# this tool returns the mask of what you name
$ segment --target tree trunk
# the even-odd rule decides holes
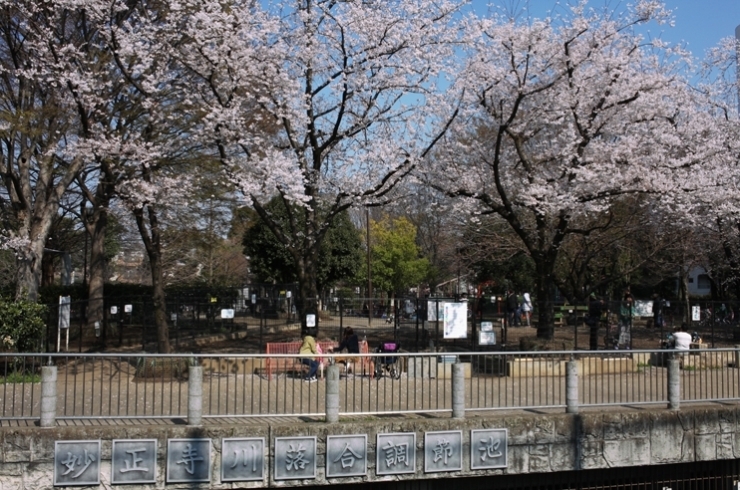
[[[43,249],[46,238],[45,235],[43,241],[38,238],[23,249],[17,252],[16,292],[15,297],[15,301],[25,301],[36,302],[38,298],[38,292],[41,279],[41,269],[43,254]]]
[[[535,262],[537,274],[536,288],[537,294],[536,300],[538,313],[537,338],[551,340],[554,336],[554,296],[553,292],[554,288],[554,284],[552,280],[552,266],[549,265],[547,260],[541,259]]]
[[[161,248],[161,238],[159,229],[157,212],[152,205],[147,205],[148,228],[142,208],[137,208],[134,212],[138,228],[146,249],[149,258],[153,289],[154,315],[157,335],[158,353],[170,353],[171,350],[166,312],[166,300],[164,290],[164,283],[162,271]]]
[[[680,296],[684,303],[684,313],[682,317],[682,323],[685,323],[686,325],[690,325],[691,319],[691,307],[690,302],[688,281],[689,277],[689,268],[682,268],[681,274],[680,289]]]
[[[153,289],[154,314],[157,334],[158,353],[171,353],[171,347],[169,337],[169,330],[166,313],[166,301],[162,271],[161,255],[157,254],[154,260],[150,255]]]
[[[89,269],[88,296],[88,304],[86,313],[87,321],[87,327],[89,332],[94,331],[96,322],[102,326],[104,319],[104,294],[105,272],[105,232],[107,225],[107,213],[102,207],[98,207],[93,211],[92,221],[87,228],[91,238]]]
[[[54,262],[54,255],[47,253],[45,253],[42,259],[41,274],[41,287],[54,285],[54,275],[55,271]]]
[[[301,331],[311,333],[316,336],[319,330],[319,317],[317,297],[318,296],[316,264],[315,259],[311,254],[304,254],[304,256],[298,264],[298,284],[299,292],[296,304],[296,308],[301,320]],[[315,323],[315,327],[311,328],[307,326],[307,315],[314,315]]]

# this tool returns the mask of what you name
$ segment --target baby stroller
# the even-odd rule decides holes
[[[376,357],[375,364],[375,374],[378,379],[383,376],[388,375],[393,379],[399,379],[401,375],[401,371],[399,365],[399,358],[396,356],[381,356]],[[376,352],[381,354],[396,353],[400,350],[400,344],[393,342],[384,342],[377,347]]]

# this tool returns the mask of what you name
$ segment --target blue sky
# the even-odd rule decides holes
[[[672,10],[675,20],[675,26],[652,26],[650,30],[652,34],[672,43],[683,42],[696,58],[703,58],[705,51],[718,43],[721,38],[735,35],[735,29],[740,23],[740,0],[663,0],[667,7]],[[558,4],[567,4],[568,0],[510,0],[472,0],[473,6],[478,10],[485,11],[486,6],[490,3],[497,5],[509,7],[521,7],[529,3],[529,10],[533,17],[543,17]],[[633,3],[634,0],[588,0],[596,9],[607,5],[618,9],[628,3]]]

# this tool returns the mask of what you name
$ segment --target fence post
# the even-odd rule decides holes
[[[676,358],[674,354],[668,361],[667,365],[668,371],[668,408],[672,410],[678,410],[680,407],[680,362],[678,358]]]
[[[578,362],[571,358],[566,364],[566,413],[570,413],[575,414],[579,412],[578,373]]]
[[[336,423],[339,419],[339,366],[335,364],[330,364],[326,371],[326,393],[325,406],[326,416],[325,418],[327,423]]]
[[[455,363],[452,364],[452,417],[455,419],[461,419],[465,418],[465,388],[464,365],[457,359]]]
[[[188,408],[187,421],[188,425],[201,425],[202,413],[203,389],[202,382],[203,370],[202,366],[194,365],[190,365],[188,369],[189,373],[188,382]]]
[[[57,379],[57,366],[42,366],[41,373],[41,410],[40,427],[51,427],[55,426],[56,407],[57,395],[56,391]]]
[[[735,350],[734,355],[735,361],[734,366],[736,369],[740,369],[740,345],[735,345]]]

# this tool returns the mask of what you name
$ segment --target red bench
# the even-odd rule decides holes
[[[304,366],[297,357],[302,341],[294,341],[292,342],[268,342],[266,345],[266,354],[289,354],[296,357],[281,357],[267,358],[265,361],[265,368],[268,379],[272,379],[273,373],[284,372],[294,372],[302,373]],[[318,341],[317,343],[321,348],[323,352],[327,352],[338,344],[332,341]],[[320,374],[323,376],[323,370]]]
[[[273,373],[285,372],[302,373],[305,365],[301,364],[298,354],[302,341],[294,341],[292,342],[268,342],[266,345],[266,354],[274,354],[291,355],[296,357],[274,357],[265,359],[265,369],[268,379],[272,379]],[[328,353],[339,344],[332,341],[317,341],[323,353]],[[360,353],[368,353],[368,345],[366,341],[360,341]],[[320,365],[320,374],[323,378],[323,367],[326,361]],[[369,358],[362,358],[363,364],[369,363]]]

